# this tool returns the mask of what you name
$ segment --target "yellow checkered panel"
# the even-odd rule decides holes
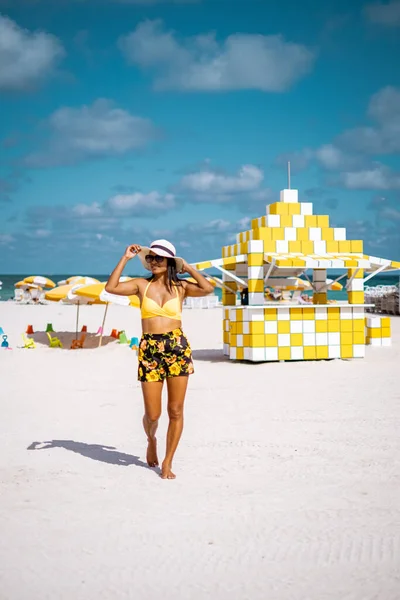
[[[365,315],[362,307],[338,306],[326,307],[301,307],[261,308],[243,307],[227,309],[224,314],[224,353],[232,359],[253,361],[308,360],[342,358],[342,359],[361,358],[365,356]]]
[[[371,317],[366,317],[365,321],[366,331],[366,344],[373,346],[391,346],[391,322],[390,317],[373,316]]]

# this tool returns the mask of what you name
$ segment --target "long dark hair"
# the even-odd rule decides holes
[[[178,274],[175,259],[166,256],[167,260],[167,288],[170,293],[172,293],[172,286],[174,285],[178,286],[182,286],[181,280],[178,278]],[[154,278],[154,275],[152,275],[147,279],[151,282]]]

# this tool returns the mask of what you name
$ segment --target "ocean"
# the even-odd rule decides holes
[[[24,278],[24,275],[0,275],[0,280],[2,284],[0,291],[0,301],[5,301],[14,297],[14,284]],[[372,287],[380,285],[394,285],[399,284],[400,276],[398,273],[394,274],[380,274],[370,280],[367,284]],[[329,291],[329,298],[337,300],[345,300],[347,295],[345,290],[340,291]],[[43,275],[50,278],[56,283],[69,277],[69,274],[58,274],[54,275]],[[107,274],[90,274],[89,276],[97,279],[101,281],[106,281],[110,275]],[[329,273],[329,278],[334,279],[339,276],[339,274]],[[218,297],[221,298],[221,290],[217,287],[215,292]],[[341,282],[344,286],[346,282],[346,277]],[[218,273],[214,273],[217,277]]]

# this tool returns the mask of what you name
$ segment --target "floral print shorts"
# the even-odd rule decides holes
[[[139,344],[138,357],[139,362],[138,369],[138,380],[142,382],[150,382],[163,381],[166,377],[187,376],[194,372],[191,347],[186,337],[180,328],[172,331],[160,334],[153,334],[147,333],[143,334]]]

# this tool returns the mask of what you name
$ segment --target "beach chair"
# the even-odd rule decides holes
[[[71,349],[78,349],[83,348],[86,336],[86,332],[83,332],[79,340],[73,340],[71,344]]]
[[[54,331],[52,323],[47,323],[46,329],[45,331],[46,333],[51,332],[53,333]]]
[[[212,294],[212,295],[205,296],[203,300],[205,300],[205,308],[211,309],[209,308],[216,308],[218,304],[218,298],[216,295]]]
[[[23,332],[22,335],[21,333],[24,343],[24,344],[23,348],[30,349],[35,349],[36,347],[36,345],[34,339],[30,338],[27,338]]]
[[[19,288],[16,288],[14,291],[14,301],[19,302],[21,302],[23,298],[23,290]]]
[[[48,331],[46,331],[46,334],[49,339],[49,344],[51,348],[63,348],[63,346],[59,338],[54,336],[52,337]]]

